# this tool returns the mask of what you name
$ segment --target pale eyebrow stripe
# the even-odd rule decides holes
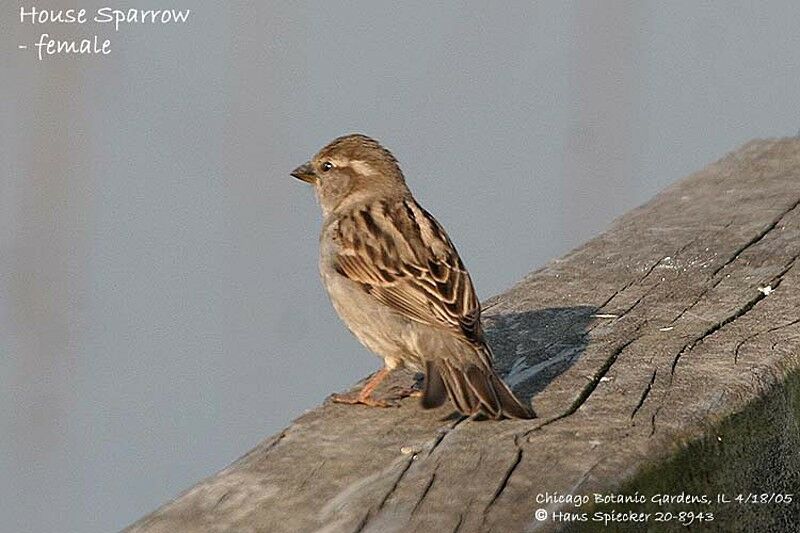
[[[353,160],[349,162],[349,166],[354,170],[363,175],[368,175],[374,173],[374,169],[370,164],[365,161],[361,160]]]
[[[327,161],[338,167],[344,167],[349,166],[349,164],[347,160],[336,158],[327,158],[323,161]]]

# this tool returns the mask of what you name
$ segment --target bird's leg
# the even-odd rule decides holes
[[[390,368],[384,367],[372,377],[357,394],[350,393],[340,394],[332,394],[331,399],[334,403],[359,404],[376,407],[389,407],[395,405],[391,403],[371,397],[372,393],[379,385],[390,373]]]
[[[390,370],[388,367],[384,366],[366,383],[359,394],[359,398],[363,399],[370,398],[372,393],[379,385],[389,374]]]

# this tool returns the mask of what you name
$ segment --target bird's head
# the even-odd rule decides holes
[[[314,185],[319,200],[323,210],[326,214],[351,204],[376,198],[386,197],[396,194],[405,194],[407,189],[403,175],[397,161],[389,150],[380,145],[376,140],[361,134],[351,134],[337,138],[324,147],[311,160],[290,172],[293,177]]]

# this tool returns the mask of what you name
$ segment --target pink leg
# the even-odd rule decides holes
[[[342,394],[332,394],[331,399],[334,403],[359,404],[375,407],[389,407],[394,405],[392,403],[376,399],[371,396],[374,391],[380,384],[390,373],[390,369],[384,367],[372,377],[357,394],[350,393]]]

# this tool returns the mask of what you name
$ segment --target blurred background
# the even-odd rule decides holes
[[[482,299],[504,290],[526,273],[602,231],[612,219],[753,137],[794,136],[800,127],[800,2],[519,2],[509,3],[347,2],[224,2],[49,3],[48,7],[190,8],[187,24],[123,26],[117,34],[105,25],[22,25],[18,3],[2,0],[0,138],[0,510],[4,531],[115,531],[226,465],[297,416],[380,366],[336,319],[318,280],[316,261],[320,217],[310,189],[287,174],[333,137],[356,130],[376,137],[393,150],[419,200],[445,224],[472,273]],[[98,35],[111,39],[111,55],[36,59],[33,45],[44,31],[59,39]]]

